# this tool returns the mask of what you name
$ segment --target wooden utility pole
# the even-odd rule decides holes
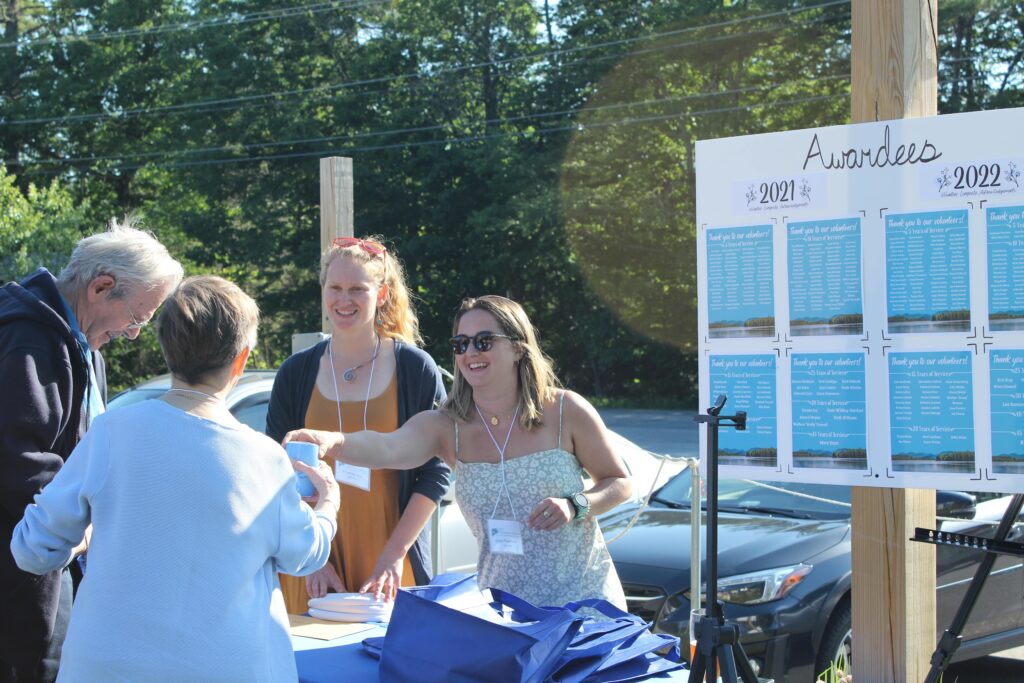
[[[928,660],[937,643],[936,616],[935,545],[908,542],[916,526],[932,528],[935,523],[935,492],[931,490],[867,488],[853,488],[852,532],[853,600],[853,667],[855,680],[876,683],[900,683],[923,680],[928,671]],[[852,0],[852,82],[851,115],[854,123],[935,115],[937,111],[937,0]]]
[[[321,253],[327,249],[333,239],[342,236],[354,236],[354,204],[353,181],[353,163],[351,158],[341,157],[328,157],[320,160],[320,213]],[[326,311],[321,310],[322,332],[329,333],[331,328]]]

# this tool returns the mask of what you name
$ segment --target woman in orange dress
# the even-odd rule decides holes
[[[332,327],[332,338],[288,358],[277,373],[267,416],[267,434],[279,442],[288,431],[303,427],[351,433],[368,429],[379,432],[392,432],[418,412],[431,409],[446,398],[441,376],[435,362],[415,344],[420,341],[417,320],[411,305],[401,262],[376,239],[337,238],[321,258],[320,280],[323,302]],[[436,457],[412,470],[371,470],[329,461],[341,486],[341,507],[330,559],[323,569],[303,579],[280,576],[288,613],[306,613],[308,600],[332,592],[373,592],[392,599],[400,586],[429,583],[431,565],[428,520],[450,484],[450,469]]]

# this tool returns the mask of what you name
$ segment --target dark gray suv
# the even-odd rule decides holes
[[[850,488],[810,484],[763,484],[738,480],[723,480],[719,491],[719,598],[724,602],[726,617],[740,628],[743,647],[760,675],[792,683],[810,682],[841,654],[849,661],[851,646],[851,569]],[[687,638],[689,611],[691,477],[687,469],[659,489],[633,529],[609,548],[626,593],[630,611],[654,622],[654,629]],[[967,626],[955,661],[977,657],[1024,644],[1024,567],[1018,557],[1000,556]],[[974,550],[941,546],[937,547],[937,636],[949,625],[982,554]],[[956,519],[940,523],[943,530],[991,536],[1009,501],[1009,496],[979,502],[972,494],[937,491],[937,516]],[[609,538],[632,517],[635,508],[623,507],[602,517],[602,527]],[[1018,526],[1009,540],[1021,541],[1022,531]]]

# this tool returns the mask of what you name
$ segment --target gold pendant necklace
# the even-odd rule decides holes
[[[501,416],[498,414],[492,414],[487,420],[492,426],[497,427],[501,422]],[[511,417],[511,416],[506,416],[506,418]]]

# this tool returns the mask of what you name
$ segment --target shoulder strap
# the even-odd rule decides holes
[[[565,392],[564,390],[560,393],[559,404],[559,420],[558,439],[557,443],[556,448],[562,448],[563,419],[563,409]]]
[[[454,419],[453,422],[454,426],[455,448],[455,457],[457,461],[459,457],[460,444],[459,441],[459,424],[457,419]]]

